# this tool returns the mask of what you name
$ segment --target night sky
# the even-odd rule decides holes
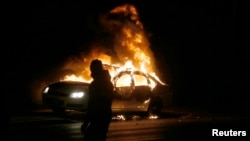
[[[187,1],[159,1],[153,0],[115,1],[104,2],[96,0],[89,1],[55,0],[43,0],[45,1],[27,2],[20,2],[11,4],[10,12],[11,26],[9,31],[11,35],[11,39],[10,46],[5,51],[7,55],[4,59],[6,65],[4,79],[7,83],[6,92],[7,98],[6,103],[10,110],[16,109],[16,106],[25,108],[32,107],[32,103],[30,97],[32,94],[32,84],[38,82],[46,77],[54,77],[49,74],[57,69],[66,58],[70,56],[78,56],[80,52],[84,52],[90,50],[89,45],[98,38],[105,38],[105,33],[97,33],[100,28],[98,21],[99,14],[110,10],[127,2],[135,5],[139,13],[140,19],[150,37],[151,48],[158,60],[157,64],[163,71],[171,74],[171,81],[177,103],[191,106],[195,106],[211,110],[226,111],[244,111],[249,104],[247,97],[250,93],[249,91],[247,65],[249,65],[249,44],[246,32],[247,22],[245,5],[235,0],[227,1],[221,1],[211,0],[207,2]]]

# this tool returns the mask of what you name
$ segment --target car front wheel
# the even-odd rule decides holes
[[[161,113],[162,107],[162,102],[158,101],[154,101],[156,102],[152,102],[149,107],[148,110],[148,114],[149,116],[154,115],[159,115]]]

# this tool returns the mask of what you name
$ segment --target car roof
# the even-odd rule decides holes
[[[139,74],[149,78],[158,83],[162,84],[162,82],[161,82],[157,79],[151,75],[147,73],[143,72],[139,70],[131,71],[133,70],[124,70],[126,71],[122,71],[118,73],[114,78],[113,76],[113,80],[115,80],[119,78],[121,76],[125,74]]]
[[[131,71],[133,70],[124,70],[126,71],[121,71],[116,75],[112,78],[112,80],[116,80],[117,79],[121,76],[125,74],[139,74],[151,79],[157,83],[160,84],[164,84],[161,82],[153,76],[147,73],[143,72],[139,70]],[[68,81],[60,81],[49,84],[51,86],[66,85],[76,85],[87,86],[91,83],[87,82],[79,81],[72,81],[66,80]],[[164,85],[166,85],[165,83]]]

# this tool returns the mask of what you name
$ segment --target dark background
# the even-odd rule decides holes
[[[66,57],[89,50],[88,45],[98,37],[104,36],[96,33],[98,25],[98,15],[126,2],[134,4],[139,12],[140,20],[144,26],[145,30],[151,35],[150,38],[151,47],[157,59],[157,64],[163,71],[171,75],[171,82],[175,96],[175,102],[180,105],[192,106],[218,112],[226,113],[247,114],[249,103],[249,82],[247,69],[249,65],[249,46],[247,28],[247,6],[250,3],[242,3],[236,0],[224,1],[211,0],[207,2],[203,1],[158,1],[154,0],[114,1],[105,2],[96,0],[89,1],[53,0],[44,0],[35,2],[23,1],[11,3],[8,9],[10,23],[7,29],[10,34],[10,41],[7,48],[2,48],[3,60],[5,66],[1,68],[4,72],[3,76],[5,85],[3,94],[6,98],[7,111],[9,112],[35,108],[30,97],[32,94],[31,87],[34,80],[39,80],[44,77],[54,77],[47,75],[59,66]]]

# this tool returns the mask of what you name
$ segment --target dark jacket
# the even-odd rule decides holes
[[[87,113],[89,120],[100,120],[100,116],[103,117],[107,117],[107,118],[111,117],[112,112],[111,105],[112,107],[112,102],[114,95],[113,89],[113,85],[110,79],[110,76],[108,71],[104,70],[96,74],[92,74],[94,79],[91,83],[89,87],[89,97],[88,108]]]
[[[108,78],[99,77],[101,78],[96,79],[90,84],[89,89],[89,99],[88,112],[92,115],[93,113],[93,116],[101,114],[110,114],[111,110],[111,106],[113,98],[113,85],[110,80],[105,80]]]

